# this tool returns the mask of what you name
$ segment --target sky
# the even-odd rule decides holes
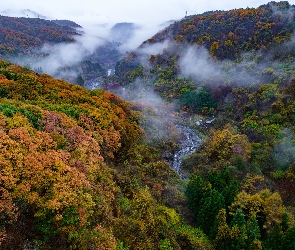
[[[226,0],[221,1],[219,0],[1,0],[0,11],[8,9],[16,10],[25,9],[29,9],[35,11],[52,19],[68,19],[76,22],[84,27],[91,24],[100,24],[122,22],[132,22],[140,24],[153,23],[163,23],[170,20],[178,20],[185,16],[186,10],[189,15],[200,14],[206,11],[217,10],[229,10],[237,8],[257,7],[268,2],[267,0],[238,0],[240,1]],[[295,5],[295,0],[292,0],[288,2]]]

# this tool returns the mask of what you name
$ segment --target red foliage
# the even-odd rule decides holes
[[[291,206],[295,206],[295,195],[294,197],[295,189],[295,181],[288,179],[280,179],[282,180],[277,180],[275,184],[275,188],[280,194],[285,204]]]

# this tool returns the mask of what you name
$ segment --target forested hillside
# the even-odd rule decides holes
[[[43,45],[47,43],[51,44],[65,42],[73,42],[74,40],[73,36],[78,34],[75,29],[69,27],[72,26],[59,25],[55,23],[61,24],[63,22],[52,21],[36,18],[19,18],[0,16],[0,54],[2,58],[6,57],[26,54],[33,49],[39,48]]]
[[[8,61],[25,66],[39,73],[49,72],[56,77],[75,83],[87,88],[93,88],[95,82],[98,86],[102,81],[102,77],[108,75],[107,70],[117,61],[120,56],[117,43],[97,38],[98,41],[93,41],[85,37],[83,27],[72,21],[68,20],[47,20],[39,18],[12,17],[0,16],[0,57]],[[72,56],[67,51],[68,50],[77,54],[71,61],[67,58]],[[91,46],[91,53],[87,46]],[[56,69],[53,69],[55,65]]]
[[[236,249],[295,250],[295,244],[295,65],[295,50],[294,35],[295,7],[284,1],[269,3],[260,7],[225,11],[210,11],[201,15],[189,16],[175,22],[146,41],[136,50],[128,53],[116,66],[116,75],[103,77],[103,87],[131,100],[127,102],[117,95],[101,89],[90,90],[5,61],[0,61],[0,244],[3,249],[114,249],[118,250],[155,249],[165,250],[176,249]],[[179,125],[192,128],[203,140],[194,153],[182,159],[181,176],[171,167],[176,151],[181,150],[183,137],[177,127]],[[83,65],[99,75],[107,73],[97,61],[85,61]],[[105,56],[93,53],[95,59]]]
[[[183,216],[180,212],[185,204],[185,199],[181,191],[182,185],[179,178],[166,162],[162,160],[156,149],[144,143],[144,132],[139,125],[139,120],[142,116],[140,108],[127,103],[113,94],[100,90],[90,91],[76,85],[71,85],[63,81],[54,79],[45,74],[38,74],[26,69],[1,60],[0,65],[0,152],[0,186],[1,190],[0,211],[0,239],[1,249],[140,249],[154,249],[172,247],[176,249],[211,249],[210,243],[201,230],[192,228],[183,222]]]
[[[129,54],[117,64],[116,73],[125,89],[132,89],[139,85],[144,87],[147,95],[151,90],[157,92],[166,102],[175,104],[178,120],[192,126],[204,137],[204,141],[195,153],[183,159],[183,170],[189,179],[186,191],[188,206],[194,215],[194,226],[202,230],[209,238],[215,249],[294,249],[295,245],[294,209],[295,205],[294,162],[295,158],[294,129],[295,108],[294,89],[295,83],[294,78],[294,7],[287,2],[272,2],[256,9],[252,8],[227,11],[210,12],[203,15],[189,16],[176,22],[143,43],[141,47]]]

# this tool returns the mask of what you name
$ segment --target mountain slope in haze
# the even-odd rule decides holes
[[[136,29],[140,29],[133,23],[117,23],[111,28],[109,36],[111,40],[115,41],[116,42],[124,44],[125,43],[133,36]]]
[[[29,67],[41,73],[44,71],[49,72],[58,77],[81,85],[86,87],[93,88],[94,82],[98,83],[102,81],[102,76],[107,76],[107,68],[114,68],[114,64],[120,57],[120,53],[118,49],[117,43],[112,43],[104,39],[97,38],[97,42],[85,37],[81,26],[72,21],[66,20],[46,20],[38,18],[20,18],[0,16],[0,58]],[[78,54],[71,60],[68,59],[69,53],[64,53],[59,50],[65,50],[67,49]],[[64,61],[68,61],[63,65],[59,65]],[[96,46],[93,50],[92,46]]]
[[[75,29],[80,28],[81,28],[83,27],[78,24],[72,21],[68,20],[51,20],[51,22],[53,22],[61,26],[65,26],[70,27]]]
[[[253,71],[254,81],[265,70],[269,67],[273,68],[272,62],[277,62],[284,65],[284,60],[288,61],[288,65],[292,65],[294,50],[292,40],[294,29],[294,7],[287,2],[283,1],[278,3],[274,2],[256,8],[240,9],[235,10],[209,13],[203,15],[189,16],[171,25],[143,43],[138,50],[124,60],[118,63],[116,71],[118,76],[123,79],[125,84],[129,82],[132,76],[128,76],[128,68],[136,70],[139,66],[141,50],[151,47],[151,48],[162,45],[162,50],[151,53],[145,53],[145,57],[148,57],[150,63],[155,72],[163,74],[169,73],[172,78],[182,73],[181,70],[188,67],[181,67],[182,62],[189,61],[185,64],[199,63],[201,67],[202,62],[212,68],[217,65],[217,72],[224,75],[213,81],[223,84],[227,81],[231,82],[240,81],[233,78],[229,71],[230,68],[237,72],[241,71],[238,66],[245,67],[248,62],[249,71]],[[255,64],[256,69],[259,69],[260,73],[251,68],[250,60]],[[188,70],[183,70],[188,77],[191,72]],[[198,49],[189,51],[187,50],[193,46]],[[261,61],[266,67],[262,69],[263,64],[257,65]],[[215,63],[214,59],[218,59],[220,63]],[[192,53],[192,59],[187,55]],[[157,68],[161,67],[161,73]],[[203,77],[199,77],[202,82]]]
[[[0,12],[0,13],[2,16],[17,17],[23,17],[34,18],[49,19],[49,18],[41,14],[29,9],[15,10],[7,9]]]

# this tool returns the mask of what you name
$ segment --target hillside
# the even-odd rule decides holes
[[[143,116],[137,107],[126,102],[113,94],[100,90],[90,91],[76,85],[71,85],[61,80],[54,79],[45,74],[37,74],[32,71],[1,60],[0,65],[0,131],[1,135],[0,144],[0,186],[1,190],[0,211],[0,243],[2,249],[36,249],[116,249],[142,249],[143,244],[148,249],[156,249],[162,246],[172,246],[179,250],[188,245],[193,249],[211,249],[208,240],[200,230],[194,229],[183,223],[180,207],[185,201],[180,189],[181,185],[179,178],[161,158],[156,149],[143,143],[144,132],[139,125],[139,119]]]
[[[193,44],[203,45],[212,55],[219,59],[236,59],[243,52],[247,51],[268,49],[273,45],[278,45],[291,38],[294,28],[294,24],[293,20],[294,12],[293,7],[287,1],[278,3],[271,2],[258,8],[238,9],[230,11],[207,13],[203,15],[189,16],[176,23],[149,39],[146,43],[151,43],[162,42],[167,39],[179,42]]]
[[[53,44],[53,43],[70,42],[74,42],[73,36],[78,34],[76,31],[68,26],[62,26],[58,25],[53,22],[47,20],[36,18],[19,18],[0,16],[0,49],[0,55],[2,58],[5,57],[26,54],[34,48],[40,47],[46,43]]]
[[[229,11],[210,12],[203,15],[189,16],[172,24],[143,43],[138,50],[134,51],[123,60],[117,64],[116,73],[122,80],[124,84],[128,84],[138,75],[147,78],[152,70],[152,79],[156,74],[158,79],[154,84],[166,85],[161,79],[176,79],[180,76],[190,77],[199,82],[209,82],[215,85],[240,84],[242,78],[252,78],[245,84],[258,84],[262,82],[273,81],[274,76],[285,82],[289,80],[293,71],[294,51],[293,33],[294,29],[294,7],[287,2],[272,2],[258,8],[240,9]],[[151,48],[162,45],[162,50],[145,54],[141,52]],[[139,66],[143,56],[150,68],[145,70]],[[199,73],[201,67],[205,67],[204,74]],[[211,74],[210,79],[206,77]],[[169,89],[169,86],[162,86]]]
[[[210,239],[216,249],[293,249],[295,240],[294,235],[294,211],[295,201],[293,195],[295,191],[294,178],[294,136],[295,132],[294,123],[295,112],[294,105],[294,51],[294,7],[285,1],[269,3],[260,7],[228,11],[208,12],[203,15],[189,16],[172,24],[145,42],[136,50],[126,55],[124,59],[117,63],[116,72],[120,84],[124,86],[125,91],[131,93],[133,89],[144,89],[136,97],[149,96],[151,92],[155,92],[167,102],[175,106],[175,116],[177,121],[194,127],[205,139],[195,153],[183,159],[183,171],[189,179],[186,191],[189,206],[194,216],[195,227],[200,228]]]
[[[82,27],[73,21],[67,20],[47,20],[39,18],[12,17],[0,16],[0,58],[8,61],[28,67],[40,73],[46,72],[51,74],[58,78],[89,88],[93,88],[95,84],[99,86],[102,81],[102,77],[107,75],[107,70],[113,66],[121,55],[118,49],[118,43],[114,42],[110,42],[102,38],[95,41],[89,40],[85,35]],[[77,52],[76,57],[68,59],[70,53],[62,52],[66,50]],[[87,47],[91,45],[91,50]]]

